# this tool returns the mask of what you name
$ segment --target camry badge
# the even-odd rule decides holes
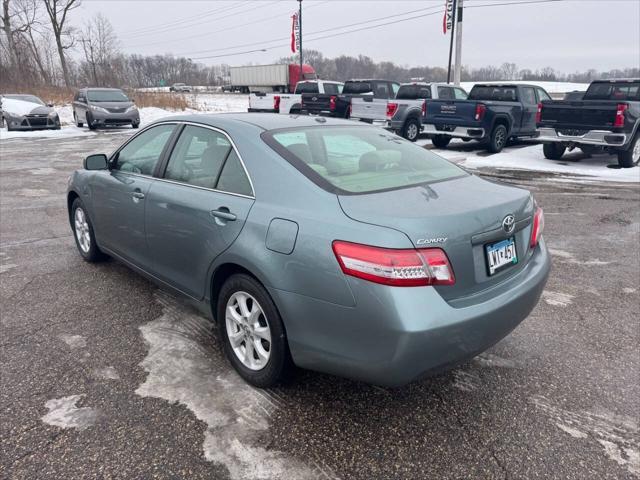
[[[515,218],[513,214],[507,214],[509,215],[505,216],[502,222],[502,227],[505,232],[509,234],[513,232],[515,228]]]

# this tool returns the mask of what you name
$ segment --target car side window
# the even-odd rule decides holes
[[[375,97],[380,98],[389,98],[389,92],[388,85],[385,83],[376,83],[375,86]]]
[[[152,175],[166,144],[175,128],[175,124],[166,124],[150,128],[144,131],[135,137],[122,148],[116,155],[112,169],[124,172],[129,172],[144,175]]]
[[[529,105],[533,105],[537,103],[536,100],[534,89],[531,87],[522,87],[522,102]]]
[[[225,135],[217,131],[197,126],[187,125],[182,132],[169,159],[164,178],[196,186],[214,189],[221,168],[232,150],[232,145]]]
[[[454,91],[455,99],[462,100],[468,99],[467,98],[467,94],[463,89],[459,88],[455,88],[453,89]]]
[[[544,90],[540,88],[538,88],[536,89],[538,97],[538,101],[551,100],[550,96]]]
[[[238,156],[235,150],[231,150],[229,155],[220,174],[216,187],[217,190],[249,196],[253,195],[251,185],[246,173]]]
[[[400,87],[400,85],[396,83],[391,83],[392,90],[393,94],[393,98],[395,98],[397,94]]]
[[[453,100],[454,98],[453,89],[450,87],[437,86],[438,92],[438,98],[440,99],[449,100]]]

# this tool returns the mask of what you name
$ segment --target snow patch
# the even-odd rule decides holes
[[[171,297],[163,293],[157,293],[156,298],[163,310],[163,316],[140,327],[143,336],[149,347],[149,352],[141,365],[148,373],[147,379],[135,392],[142,397],[153,397],[184,405],[199,419],[207,424],[203,446],[205,459],[226,465],[232,479],[317,478],[318,473],[301,462],[278,451],[267,449],[260,445],[260,437],[269,427],[269,419],[273,412],[284,404],[282,398],[272,391],[254,389],[241,379],[215,350],[219,348],[210,322],[180,305]]]
[[[516,363],[512,360],[506,359],[490,353],[484,353],[481,354],[474,358],[474,361],[484,367],[514,368],[516,367]]]
[[[598,266],[607,265],[611,263],[607,261],[602,261],[598,259],[592,259],[583,261],[576,259],[572,253],[562,250],[557,249],[549,248],[549,252],[554,256],[558,257],[560,262],[563,263],[582,265],[589,266]]]
[[[94,425],[99,416],[99,411],[93,408],[87,407],[77,407],[76,404],[84,395],[74,395],[57,399],[53,399],[46,402],[45,407],[50,411],[40,419],[45,423],[62,428],[74,428],[82,430]]]
[[[99,379],[112,380],[119,380],[120,376],[115,368],[111,366],[106,366],[108,367],[94,369],[92,372],[94,377]]]
[[[636,288],[626,287],[625,287],[622,289],[624,293],[631,294],[636,292],[637,290]]]
[[[628,472],[635,476],[640,478],[640,453],[636,439],[639,433],[637,420],[632,417],[617,415],[607,411],[593,412],[574,412],[560,408],[543,396],[535,396],[530,398],[531,402],[554,422],[561,430],[577,439],[592,439],[598,442],[602,447],[606,456],[621,466],[626,468]]]
[[[86,338],[80,335],[75,335],[63,334],[58,337],[66,343],[69,347],[73,349],[86,347]]]
[[[14,268],[18,266],[17,265],[12,263],[8,263],[0,265],[0,273],[5,273]]]
[[[568,305],[572,304],[572,299],[575,298],[574,296],[569,294],[557,292],[547,291],[546,290],[542,292],[542,297],[547,304],[554,306],[566,307]]]

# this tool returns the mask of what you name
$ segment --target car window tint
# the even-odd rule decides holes
[[[175,126],[171,123],[150,128],[141,133],[124,146],[117,154],[116,161],[113,169],[117,170],[145,175],[152,175],[164,148]]]
[[[324,93],[329,94],[338,94],[340,93],[339,86],[338,84],[329,84],[325,83],[324,86]]]
[[[391,85],[392,87],[393,95],[394,99],[397,95],[398,91],[400,87],[400,85],[396,83],[392,83]]]
[[[531,87],[522,87],[522,102],[525,104],[532,105],[537,103],[536,100],[534,89]]]
[[[263,139],[304,174],[328,190],[332,188],[348,193],[366,193],[381,190],[400,188],[443,180],[465,175],[464,171],[435,154],[389,133],[376,128],[355,126],[357,127],[339,127],[305,128],[288,131],[265,132]]]
[[[210,129],[188,125],[184,129],[179,138],[169,160],[165,174],[165,178],[201,187],[214,188],[218,174],[225,160],[232,150],[232,145],[224,134]]]
[[[640,100],[640,82],[621,81],[615,82],[592,83],[588,88],[583,98],[586,100]]]
[[[400,86],[397,94],[395,99],[404,100],[427,99],[431,99],[431,90],[429,86],[413,85],[404,85]]]
[[[216,189],[227,192],[235,193],[250,196],[252,195],[252,191],[250,182],[235,150],[232,150],[225,163],[217,184]]]
[[[536,89],[538,96],[538,100],[540,101],[547,100],[551,100],[550,96],[546,93],[546,91],[540,88],[538,88]]]
[[[315,82],[305,82],[303,83],[298,83],[296,88],[296,92],[297,94],[308,93],[319,93],[318,84]]]
[[[439,86],[438,88],[437,86],[438,92],[438,98],[441,99],[450,100],[454,99],[453,89],[450,87],[443,87]]]
[[[467,99],[467,94],[463,89],[459,88],[454,88],[454,94],[456,99],[458,99],[462,100]]]
[[[389,98],[389,89],[387,84],[385,83],[376,83],[375,86],[375,95],[379,98]]]

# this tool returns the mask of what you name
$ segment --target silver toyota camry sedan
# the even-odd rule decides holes
[[[89,155],[69,180],[67,201],[70,221],[80,255],[91,263],[109,255],[191,302],[215,321],[228,359],[243,378],[259,387],[271,386],[289,375],[293,365],[386,386],[399,386],[467,360],[495,344],[524,320],[539,300],[551,265],[542,235],[544,223],[542,210],[528,191],[479,179],[427,150],[377,127],[337,119],[247,113],[179,116],[151,124],[110,154]]]

